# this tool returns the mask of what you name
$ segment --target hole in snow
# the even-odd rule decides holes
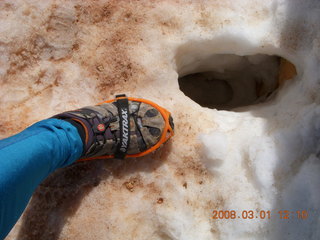
[[[229,110],[233,108],[251,105],[267,101],[275,90],[286,80],[291,79],[296,75],[296,70],[293,64],[286,60],[280,57],[260,54],[247,56],[241,56],[230,54],[217,54],[202,58],[198,56],[195,58],[185,58],[180,61],[179,76],[179,85],[181,90],[186,95],[199,104],[204,107],[215,108],[221,110]]]

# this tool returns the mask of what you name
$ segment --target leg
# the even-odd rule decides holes
[[[7,234],[20,216],[36,187],[51,173],[56,169],[67,166],[80,158],[81,161],[87,160],[111,158],[140,157],[156,150],[173,135],[174,124],[170,112],[149,100],[134,98],[128,98],[124,95],[119,95],[116,99],[104,102],[100,104],[58,114],[51,119],[45,120],[37,123],[20,133],[12,137],[0,141],[0,240]]]
[[[33,125],[22,132],[16,135],[0,141],[0,240],[5,237],[16,222],[25,208],[33,193],[36,188],[47,176],[58,168],[64,167],[69,165],[76,161],[81,156],[83,149],[83,144],[76,127],[65,121],[57,119],[47,119]]]

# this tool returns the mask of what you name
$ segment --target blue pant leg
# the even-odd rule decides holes
[[[64,167],[69,165],[76,161],[82,154],[83,144],[78,132],[76,128],[68,122],[57,119],[46,119],[35,124],[18,134],[0,141],[0,239],[4,238],[14,225],[22,213],[36,188],[47,176],[58,168]]]

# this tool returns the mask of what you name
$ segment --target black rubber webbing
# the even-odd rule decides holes
[[[122,159],[124,159],[127,153],[129,147],[130,141],[130,116],[128,98],[127,100],[126,95],[122,94],[123,95],[116,95],[116,98],[122,97],[126,97],[125,98],[117,99],[116,103],[117,105],[119,117],[120,137],[120,141],[117,147],[115,154],[115,158]]]

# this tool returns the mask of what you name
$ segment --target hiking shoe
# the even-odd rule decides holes
[[[174,127],[173,120],[170,113],[165,109],[150,101],[144,99],[134,98],[128,98],[124,95],[117,95],[115,99],[103,102],[95,106],[90,106],[72,111],[68,111],[52,117],[65,120],[76,126],[83,141],[84,145],[83,155],[78,161],[109,158],[117,158],[122,159],[126,157],[138,157],[143,156],[156,150],[174,134]]]

